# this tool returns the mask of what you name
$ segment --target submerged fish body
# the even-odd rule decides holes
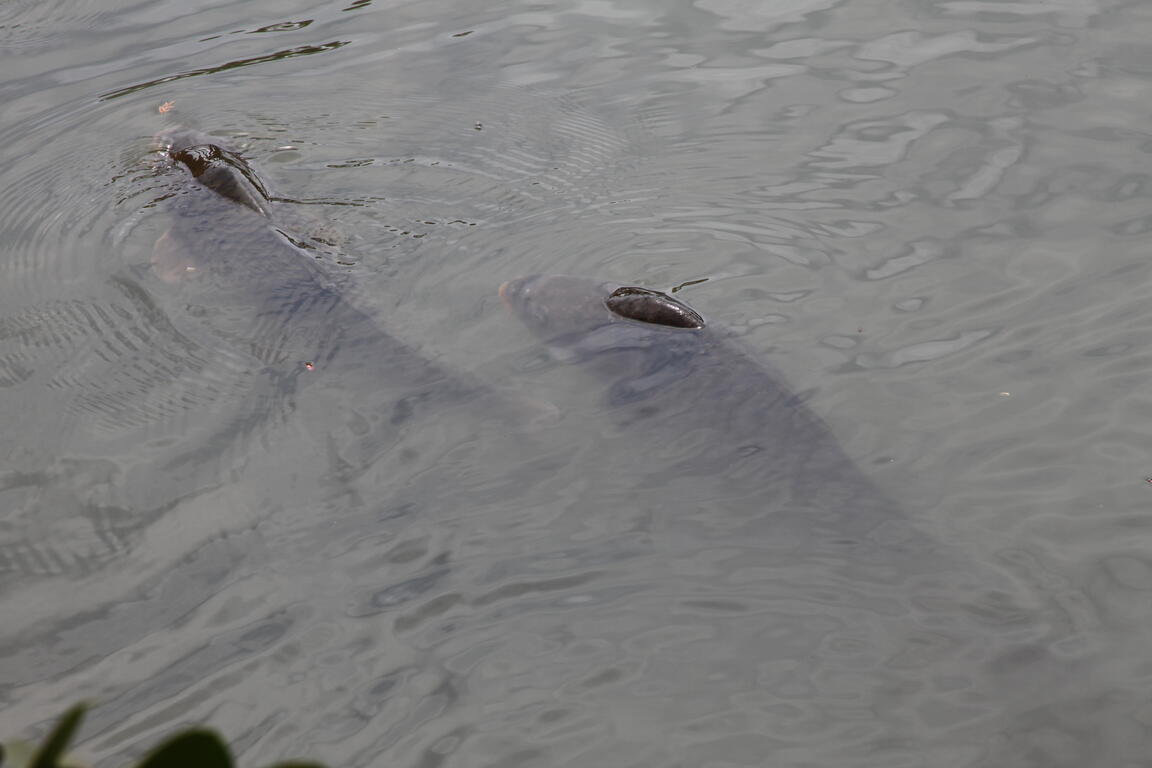
[[[297,245],[278,221],[278,207],[268,196],[266,187],[244,159],[217,138],[183,130],[161,136],[166,156],[179,180],[175,195],[164,202],[169,215],[169,228],[154,248],[153,269],[163,281],[177,284],[186,295],[219,313],[241,338],[247,338],[260,358],[269,364],[295,360],[317,363],[335,354],[343,343],[362,337],[386,337],[365,314],[359,311],[328,285],[309,253]]]
[[[780,375],[741,352],[688,306],[665,294],[588,279],[562,276],[538,276],[509,281],[500,290],[505,303],[562,359],[592,370],[605,387],[605,408],[616,425],[636,440],[669,458],[662,474],[675,478],[694,476],[726,494],[752,494],[783,523],[787,519],[807,530],[823,526],[835,533],[824,540],[861,545],[874,530],[899,518],[891,501],[871,483],[845,454],[824,422],[786,385]]]
[[[424,411],[465,402],[497,400],[483,385],[450,373],[380,327],[374,319],[348,302],[325,275],[314,256],[282,222],[291,216],[291,204],[272,199],[261,179],[242,156],[220,138],[179,128],[158,137],[172,180],[172,193],[163,202],[169,226],[154,248],[152,270],[190,309],[210,344],[255,358],[267,381],[280,391],[282,400],[306,381],[338,382],[355,407],[378,425],[374,439],[390,440],[396,431],[391,425],[409,419],[418,408]]]
[[[539,276],[510,281],[500,289],[504,303],[564,361],[586,369],[607,397],[596,417],[607,417],[617,430],[598,430],[591,452],[604,457],[605,466],[633,473],[631,488],[587,505],[629,515],[646,508],[645,526],[660,526],[663,561],[685,564],[672,570],[674,583],[703,596],[730,592],[758,606],[756,610],[713,619],[715,638],[736,638],[742,664],[781,683],[783,670],[803,684],[804,697],[792,700],[828,730],[826,764],[854,764],[852,754],[871,747],[867,740],[836,743],[847,728],[867,722],[876,741],[903,740],[926,754],[934,737],[946,746],[949,735],[923,728],[914,715],[925,708],[969,707],[988,716],[959,718],[983,739],[1000,728],[1003,671],[1013,672],[1044,655],[1014,645],[1007,630],[1024,615],[997,580],[911,521],[846,455],[825,423],[787,387],[777,373],[752,359],[687,306],[665,294],[575,277]],[[933,688],[933,679],[964,680],[955,691]],[[696,687],[705,691],[712,683],[701,674]],[[845,655],[835,649],[841,641],[851,651]],[[850,680],[851,696],[838,686]]]
[[[613,508],[648,506],[666,519],[665,526],[690,526],[689,542],[684,558],[715,551],[746,569],[732,572],[740,594],[756,597],[768,623],[778,622],[782,642],[785,624],[797,622],[793,647],[747,646],[761,664],[803,671],[813,708],[827,707],[822,726],[834,732],[847,701],[832,680],[851,679],[855,715],[866,721],[874,704],[893,714],[902,696],[909,714],[938,706],[971,713],[956,720],[980,743],[1007,729],[1027,727],[1029,713],[1052,694],[1050,681],[1072,679],[1073,667],[1050,652],[1038,631],[1022,640],[1022,627],[1044,627],[1046,621],[1017,601],[1012,584],[927,533],[855,466],[827,427],[769,368],[751,359],[686,305],[665,294],[581,278],[541,275],[509,281],[499,291],[506,305],[564,361],[589,369],[608,395],[602,411],[620,427],[622,447],[605,460],[610,464],[641,467],[631,489]],[[901,726],[887,722],[888,734],[926,751],[934,732],[913,717]],[[859,658],[828,652],[826,627],[838,627]],[[825,628],[804,639],[805,621],[818,614]],[[946,679],[963,682],[951,691],[932,682]],[[658,453],[657,461],[635,461],[633,456]],[[850,764],[845,752],[834,764]]]
[[[413,350],[381,329],[368,315],[353,306],[332,287],[310,253],[281,224],[280,208],[288,204],[273,202],[260,178],[245,160],[221,138],[179,128],[157,137],[179,181],[174,195],[164,202],[169,215],[168,229],[154,248],[153,269],[163,281],[177,284],[187,298],[202,303],[214,316],[214,322],[236,341],[249,344],[249,350],[268,365],[306,365],[321,372],[327,367],[357,368],[372,362],[388,363],[393,379],[415,384],[441,379],[443,372]]]

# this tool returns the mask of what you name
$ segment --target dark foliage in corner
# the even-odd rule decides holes
[[[234,768],[232,756],[226,744],[214,730],[196,728],[177,733],[152,750],[135,768]],[[22,742],[6,742],[0,745],[0,768],[88,768],[67,754],[66,750],[78,729],[87,709],[86,704],[77,704],[65,713],[38,747]],[[324,768],[321,764],[302,762],[278,763],[268,768]]]

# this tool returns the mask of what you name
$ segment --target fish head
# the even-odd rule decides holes
[[[704,320],[699,314],[678,300],[657,291],[585,278],[549,275],[525,277],[509,281],[500,287],[502,301],[530,330],[543,339],[552,359],[566,363],[586,363],[613,382],[608,391],[608,403],[617,405],[645,400],[662,388],[690,374],[701,353],[712,341],[704,331]]]
[[[500,287],[499,292],[503,303],[533,333],[546,340],[564,335],[586,333],[616,321],[615,317],[605,304],[605,299],[619,286],[592,279],[559,275],[533,275],[509,280]]]

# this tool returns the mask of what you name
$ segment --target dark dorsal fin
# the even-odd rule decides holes
[[[699,329],[704,327],[705,323],[701,315],[690,307],[665,293],[634,286],[619,287],[604,301],[608,309],[618,316],[635,321],[657,325],[680,328]]]
[[[268,194],[259,179],[244,160],[234,153],[213,144],[197,144],[171,153],[173,160],[184,164],[198,181],[221,196],[247,207],[263,215],[267,215],[266,203],[268,199]]]

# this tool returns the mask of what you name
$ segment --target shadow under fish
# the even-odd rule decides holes
[[[593,438],[606,475],[617,475],[617,492],[588,502],[590,513],[610,508],[622,515],[648,509],[646,529],[660,526],[662,558],[685,565],[670,572],[670,587],[696,596],[684,604],[723,605],[726,590],[759,608],[716,615],[710,624],[716,637],[725,638],[750,675],[761,675],[764,698],[790,710],[795,730],[820,735],[801,747],[782,732],[763,741],[785,751],[805,748],[813,765],[886,765],[898,755],[923,760],[975,743],[973,758],[1003,734],[1002,716],[1035,707],[1038,687],[1064,667],[1043,648],[1043,627],[1002,574],[991,574],[935,538],[907,516],[846,455],[825,423],[768,367],[751,359],[683,302],[660,292],[577,277],[535,276],[508,281],[499,290],[504,303],[545,343],[555,360],[585,369],[605,395],[596,415],[606,422]],[[728,688],[705,675],[692,677],[693,664],[683,657],[674,677],[694,680],[682,686],[694,696],[725,701],[744,689],[740,681]],[[702,581],[686,576],[707,552],[727,565]],[[691,612],[654,605],[650,612],[684,622]],[[635,598],[629,614],[643,613],[642,602]],[[718,646],[706,658],[726,656]]]

